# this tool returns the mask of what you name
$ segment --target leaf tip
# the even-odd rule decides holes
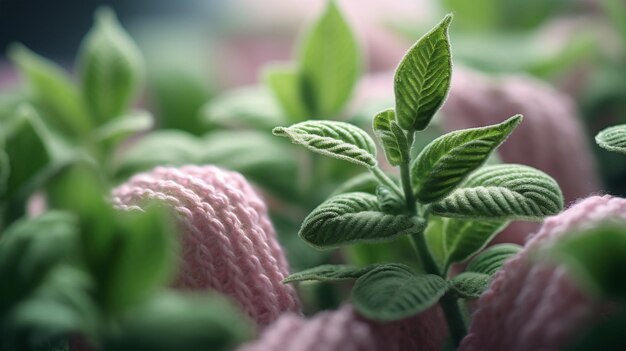
[[[286,129],[288,128],[282,127],[276,127],[272,129],[272,134],[276,136],[286,136]]]

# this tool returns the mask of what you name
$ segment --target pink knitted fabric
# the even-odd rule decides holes
[[[607,219],[617,219],[626,220],[626,199],[603,196],[594,196],[581,201],[559,215],[547,219],[537,234],[530,239],[524,248],[517,256],[505,263],[502,270],[497,273],[490,288],[479,299],[476,310],[473,315],[469,333],[461,345],[460,351],[520,350],[559,350],[588,323],[592,322],[599,313],[599,308],[588,295],[578,288],[568,275],[565,266],[555,266],[546,262],[533,262],[532,255],[539,247],[550,245],[572,231],[582,230]]]
[[[351,306],[346,305],[336,311],[328,311],[319,313],[308,320],[289,314],[284,315],[264,332],[259,340],[243,346],[237,351],[276,351],[280,350],[301,351],[407,351],[441,350],[446,334],[446,330],[439,308],[433,308],[416,317],[392,323],[379,323],[368,320],[358,315]]]
[[[182,264],[175,286],[186,289],[213,289],[232,297],[259,325],[264,326],[275,320],[283,311],[299,311],[299,302],[293,287],[280,283],[288,274],[288,263],[277,241],[275,232],[268,218],[265,205],[244,178],[239,174],[211,166],[185,166],[180,168],[158,167],[147,173],[138,174],[113,191],[113,202],[116,207],[127,210],[138,209],[145,200],[159,200],[173,207],[176,211],[181,232]]]

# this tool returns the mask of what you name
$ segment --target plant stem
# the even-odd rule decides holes
[[[387,186],[399,196],[403,196],[403,195],[399,188],[397,184],[392,180],[379,168],[375,166],[375,167],[368,168],[376,178],[382,183]]]
[[[455,347],[459,346],[462,339],[467,333],[465,322],[456,297],[451,294],[445,294],[440,301],[441,306],[445,316],[450,336]],[[441,276],[445,279],[444,273],[440,271],[434,259],[427,246],[423,231],[421,232],[413,233],[410,237],[411,242],[415,249],[422,263],[426,273]],[[417,207],[415,198],[413,193],[409,170],[409,163],[406,159],[400,166],[402,185],[407,208],[413,216],[417,216]],[[414,140],[414,129],[407,131],[407,143],[410,150]]]

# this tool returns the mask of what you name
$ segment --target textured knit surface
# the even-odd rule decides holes
[[[113,191],[113,203],[119,208],[128,210],[139,209],[144,200],[159,200],[175,208],[182,234],[182,267],[174,286],[186,289],[213,289],[232,297],[258,323],[263,326],[275,320],[284,311],[299,311],[299,303],[293,287],[280,283],[288,274],[288,265],[268,217],[265,205],[245,179],[239,174],[211,166],[186,166],[181,168],[159,167],[150,172],[137,175]]]
[[[532,262],[530,256],[539,248],[553,243],[572,231],[582,230],[608,219],[617,219],[626,220],[626,199],[616,198],[609,196],[594,196],[581,201],[559,215],[548,218],[538,232],[528,242],[523,251],[505,264],[502,270],[497,273],[489,290],[484,293],[479,300],[472,318],[469,334],[462,342],[460,351],[520,350],[558,350],[599,314],[599,306],[595,305],[589,296],[579,289],[569,277],[565,267],[552,265],[544,262]]]
[[[392,323],[379,323],[370,321],[358,315],[351,306],[347,305],[336,311],[321,312],[308,320],[289,314],[284,315],[275,323],[264,332],[259,340],[243,346],[237,351],[277,351],[281,350],[298,351],[408,351],[440,350],[446,335],[440,310],[436,308],[431,309],[418,316]]]

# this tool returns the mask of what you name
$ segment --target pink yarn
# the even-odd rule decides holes
[[[328,311],[319,313],[312,318],[308,320],[289,314],[283,316],[263,333],[260,339],[241,347],[237,351],[275,351],[279,350],[300,351],[406,351],[441,350],[446,334],[446,330],[442,323],[442,317],[439,308],[433,308],[417,316],[400,321],[389,323],[379,323],[368,320],[358,315],[351,306],[346,305],[335,311]]]
[[[505,263],[502,270],[497,273],[490,288],[480,298],[472,318],[469,334],[462,342],[460,351],[489,350],[559,350],[599,314],[599,306],[569,278],[566,268],[562,266],[555,266],[545,262],[533,262],[532,255],[539,248],[553,243],[569,233],[590,227],[604,220],[613,218],[626,220],[626,199],[603,196],[594,196],[581,201],[559,215],[547,219],[541,228],[527,243],[524,249],[517,256]]]
[[[288,263],[277,241],[275,232],[268,218],[265,205],[241,174],[210,166],[185,166],[180,168],[158,167],[149,172],[136,175],[126,183],[113,190],[113,202],[116,207],[126,210],[139,209],[144,200],[159,200],[173,207],[177,213],[178,223],[181,229],[182,263],[175,286],[184,289],[213,289],[232,297],[259,325],[264,326],[275,320],[284,311],[299,311],[299,302],[293,287],[280,283],[288,274]]]

